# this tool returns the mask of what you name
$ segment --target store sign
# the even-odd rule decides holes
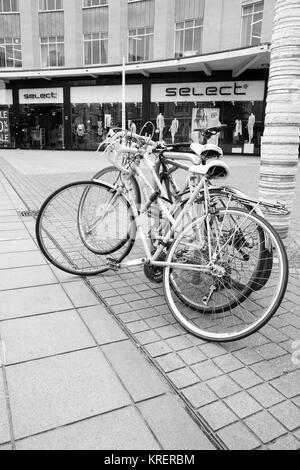
[[[60,104],[63,103],[63,88],[57,88],[47,89],[42,88],[40,89],[29,89],[23,90],[25,89],[19,91],[19,100],[20,104],[51,104],[56,103]]]
[[[263,101],[264,97],[265,83],[264,81],[236,81],[232,82],[215,82],[193,83],[167,84],[153,84],[151,91],[151,102],[200,102],[223,101]]]
[[[122,86],[118,85],[109,85],[107,86],[97,86],[71,87],[71,101],[73,104],[88,103],[122,103]],[[126,91],[125,95],[127,103],[135,103],[142,102],[142,85],[126,85]]]
[[[10,144],[10,134],[9,115],[9,111],[3,107],[0,107],[0,144],[2,144],[6,145]]]

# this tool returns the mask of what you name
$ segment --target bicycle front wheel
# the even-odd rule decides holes
[[[209,215],[209,223],[204,216],[199,218],[183,231],[171,247],[167,259],[169,266],[165,268],[163,280],[166,299],[173,314],[182,326],[195,335],[210,341],[233,341],[248,336],[260,328],[274,315],[284,296],[288,280],[288,262],[283,243],[271,225],[258,216],[239,209],[225,209]]]
[[[121,262],[130,252],[134,244],[136,232],[136,224],[128,201],[121,195],[116,195],[116,191],[109,186],[97,182],[83,181],[69,184],[57,190],[45,201],[40,210],[36,224],[36,235],[39,247],[47,259],[58,268],[68,273],[88,276],[102,273],[108,270],[106,261],[107,255],[113,253],[116,262]]]

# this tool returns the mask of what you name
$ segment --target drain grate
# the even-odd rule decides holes
[[[28,210],[26,211],[17,211],[17,214],[21,217],[28,218],[26,217],[31,217],[36,218],[38,215],[39,211],[37,210]]]

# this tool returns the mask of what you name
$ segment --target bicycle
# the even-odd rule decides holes
[[[118,169],[126,176],[124,180],[125,190],[121,185],[114,187],[99,181],[86,181],[73,183],[58,190],[46,200],[41,209],[37,221],[36,232],[38,243],[46,258],[61,269],[75,274],[92,275],[106,270],[143,265],[163,273],[163,284],[166,300],[174,317],[189,332],[209,341],[232,341],[245,337],[261,328],[275,313],[281,302],[286,290],[288,279],[288,262],[283,244],[273,227],[255,212],[254,208],[248,211],[227,206],[223,209],[218,209],[210,197],[209,181],[213,176],[224,177],[230,172],[228,166],[220,160],[214,160],[205,165],[192,165],[189,169],[190,192],[187,200],[177,215],[167,206],[164,189],[152,165],[151,156],[157,145],[150,139],[141,139],[140,147],[128,147],[120,137],[120,141],[114,140],[107,148],[106,152],[111,154]],[[156,237],[154,251],[152,251],[141,223],[141,214],[148,212],[155,201],[164,217],[160,235]],[[128,182],[134,173],[145,192],[146,202],[142,207],[138,208]],[[193,208],[200,194],[204,196],[204,214],[180,228],[184,218]],[[135,243],[137,233],[139,233],[144,253],[144,257],[123,262]],[[140,167],[143,161],[155,183],[151,184]],[[103,255],[99,256],[86,247],[91,244],[103,249]],[[123,157],[130,158],[130,170],[122,165]],[[267,276],[264,267],[270,258],[272,262]],[[106,255],[115,253],[115,259]]]

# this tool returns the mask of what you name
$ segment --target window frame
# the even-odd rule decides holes
[[[45,37],[40,37],[40,55],[41,65],[42,69],[56,69],[58,68],[65,67],[65,40],[64,36],[46,36],[48,37],[43,36]],[[63,65],[58,65],[52,66],[54,65],[48,65],[44,66],[43,63],[42,45],[47,45],[47,62],[49,58],[50,60],[49,49],[50,44],[54,44],[59,45],[57,44],[62,44],[64,49],[63,61]],[[49,40],[51,37],[55,37],[56,41],[50,42]],[[57,41],[57,38],[63,38],[63,41]],[[58,51],[56,47],[56,49],[56,59],[57,57],[57,53]],[[45,42],[41,41],[44,40],[46,39],[49,41]],[[59,60],[55,61],[58,62],[58,61]]]
[[[193,37],[192,41],[194,54],[191,55],[196,55],[201,54],[202,50],[203,27],[204,19],[205,18],[190,18],[192,19],[187,19],[180,21],[175,22],[174,47],[174,57],[176,58],[180,58],[189,57],[184,55],[185,52],[184,47],[185,43],[186,31],[192,30],[193,32]],[[177,40],[177,33],[180,33],[178,32],[183,32],[183,51],[182,56],[179,55],[181,51],[179,51],[177,56],[176,46]],[[200,50],[198,51],[195,50],[195,30],[198,29],[201,31],[201,39]],[[186,22],[187,23],[193,21],[193,26],[191,27],[185,27]],[[184,26],[183,28],[177,28],[177,25],[182,24],[183,22]],[[196,23],[198,20],[201,24],[197,25]]]
[[[133,29],[128,30],[127,39],[127,57],[128,63],[133,63],[146,61],[153,60],[153,57],[148,57],[150,58],[145,58],[146,46],[146,41],[144,41],[144,45],[143,56],[142,60],[135,60],[134,61],[130,60],[130,39],[135,39],[135,55],[136,59],[137,59],[137,50],[139,38],[144,38],[149,37],[151,42],[151,37],[153,42],[152,45],[152,56],[153,56],[154,38],[154,27],[148,27],[144,26],[146,27],[131,28]],[[144,34],[139,34],[137,30],[141,30],[142,29],[144,30]],[[130,31],[134,31],[137,32],[133,35],[130,35]],[[145,30],[151,30],[151,32],[146,33],[148,32]]]
[[[10,10],[8,11],[4,11],[3,8],[3,4],[4,0],[0,0],[0,14],[4,14],[2,15],[9,14],[18,14],[20,13],[19,0],[8,0],[10,3]],[[13,10],[12,7],[12,2],[15,1],[16,1],[16,10]],[[2,12],[1,10],[2,7]]]
[[[22,47],[21,38],[13,37],[10,38],[6,37],[2,37],[4,38],[0,38],[0,41],[4,41],[0,43],[0,48],[4,48],[5,52],[4,51],[5,57],[5,66],[3,67],[0,66],[0,69],[18,69],[23,68],[23,54]],[[13,57],[9,59],[7,57],[7,47],[12,47],[13,53]],[[15,57],[15,52],[16,50],[20,52],[21,59],[19,59]],[[6,64],[8,60],[12,60],[13,61],[13,65],[11,66]],[[20,49],[14,49],[14,48],[15,43],[19,45]],[[17,67],[16,62],[20,62],[21,64]],[[7,39],[11,39],[11,41],[7,41]]]
[[[99,32],[97,33],[85,33],[83,36],[83,61],[85,66],[100,65],[107,64],[108,62],[108,32]],[[99,41],[99,54],[100,62],[93,62],[93,48],[91,48],[92,63],[86,63],[86,53],[85,46],[87,43],[91,43],[91,46],[95,41]],[[107,53],[106,62],[101,61],[102,57],[101,50],[101,43],[105,42],[106,40],[107,44]],[[96,38],[86,39],[85,36],[90,36],[98,34],[99,38]],[[102,35],[106,35],[106,37],[102,38],[101,37]]]
[[[49,12],[64,11],[64,7],[63,0],[60,0],[62,4],[62,8],[48,9],[50,8],[44,9],[42,9],[40,8],[41,0],[39,0],[38,8],[38,12],[41,13]],[[48,1],[50,0],[43,0],[47,2],[47,7],[48,5]],[[56,5],[58,0],[54,0],[55,2]]]
[[[82,9],[85,10],[83,9],[99,8],[104,7],[108,7],[109,3],[108,4],[108,0],[103,0],[103,1],[107,2],[105,3],[100,4],[101,0],[99,0],[99,4],[95,5],[85,5],[85,1],[90,1],[88,0],[82,0]],[[89,0],[91,1],[93,0]]]
[[[254,39],[253,32],[253,26],[258,23],[258,22],[254,23],[253,18],[255,14],[262,13],[262,18],[259,22],[260,24],[261,22],[261,28],[260,37],[255,36],[255,38],[260,40],[258,41],[260,41],[258,45],[261,44],[262,34],[262,29],[264,16],[265,6],[265,0],[256,0],[258,1],[253,0],[255,1],[250,1],[246,3],[242,4],[241,24],[240,37],[240,43],[241,47],[255,47],[255,46],[251,44],[253,39]],[[244,18],[246,18],[247,17],[251,17],[252,19],[251,23],[250,44],[243,44],[243,30]],[[248,8],[252,6],[252,10],[251,13],[245,14],[244,13],[244,9]],[[261,3],[262,5],[262,10],[256,11],[255,10],[255,6]]]

